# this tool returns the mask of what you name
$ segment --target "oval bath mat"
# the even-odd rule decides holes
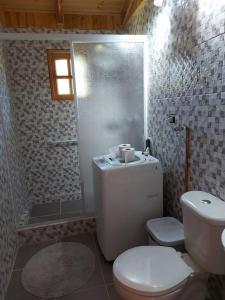
[[[91,250],[86,246],[80,243],[68,242],[63,242],[52,245],[45,248],[36,253],[26,264],[22,272],[22,282],[23,286],[27,291],[35,296],[42,298],[51,298],[64,296],[83,286],[93,274],[95,267],[95,259]]]

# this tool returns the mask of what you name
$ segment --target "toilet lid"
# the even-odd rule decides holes
[[[121,254],[115,261],[113,267],[113,271],[116,279],[124,285],[139,292],[146,293],[153,295],[166,292],[169,290],[173,289],[188,277],[194,271],[182,259],[179,253],[172,248],[159,246],[142,246],[130,249]]]

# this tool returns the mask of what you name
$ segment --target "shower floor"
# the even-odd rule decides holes
[[[56,299],[59,300],[121,300],[116,291],[113,284],[112,273],[112,264],[105,261],[100,251],[94,234],[84,234],[62,239],[61,241],[66,242],[74,242],[81,243],[85,245],[90,248],[93,252],[95,257],[95,270],[93,275],[87,283],[79,289],[68,295]],[[21,282],[21,273],[27,261],[37,252],[43,248],[54,243],[45,243],[36,245],[29,246],[25,246],[20,249],[17,256],[14,268],[7,294],[5,300],[43,300],[43,299],[35,297],[30,294],[23,289]]]
[[[42,223],[45,222],[68,218],[79,216],[81,215],[83,211],[82,206],[82,201],[65,201],[67,202],[58,201],[58,202],[42,204],[35,205],[33,206],[28,220],[28,224]]]

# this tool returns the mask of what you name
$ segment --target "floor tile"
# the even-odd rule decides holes
[[[106,288],[103,286],[101,287],[99,287],[92,289],[81,291],[80,290],[69,295],[60,298],[54,299],[57,300],[109,300],[107,294]]]
[[[106,261],[104,257],[98,244],[98,242],[96,236],[94,238],[96,245],[98,253],[100,263],[104,278],[105,283],[113,283],[113,271],[112,273],[113,262],[110,262]]]
[[[98,257],[98,253],[96,252],[96,248],[94,240],[92,234],[81,234],[83,235],[79,235],[72,237],[65,238],[60,241],[69,242],[76,242],[81,243],[85,245],[90,248],[93,252],[95,256],[95,271],[93,275],[87,283],[82,287],[81,286],[81,290],[87,289],[99,286],[104,284],[104,281],[102,276],[102,272],[100,266]]]
[[[43,204],[34,205],[32,208],[30,217],[38,217],[47,215],[51,215],[60,214],[60,203],[58,200],[58,202]]]
[[[91,300],[108,300],[107,295],[106,287],[102,285],[91,288],[82,288],[78,290],[77,290],[70,294],[56,299],[54,300]],[[5,300],[43,300],[43,299],[36,297],[25,291],[21,283],[21,272],[23,271],[14,271],[11,280],[7,294]]]
[[[101,253],[99,254],[100,262],[104,278],[105,283],[112,283],[113,281],[113,272],[112,270],[113,266],[113,262],[107,262],[102,254]]]
[[[92,300],[109,300],[107,294],[106,286],[104,286],[105,283],[103,279],[103,267],[102,269],[103,262],[100,263],[99,256],[100,258],[93,235],[91,234],[84,234],[66,238],[62,239],[62,242],[76,242],[84,244],[92,250],[95,256],[95,272],[87,283],[82,287],[71,295],[65,296],[58,299],[65,300],[87,300],[85,299]],[[48,243],[43,243],[38,245],[26,246],[23,247],[19,250],[14,268],[18,271],[13,272],[6,300],[39,300],[39,298],[33,296],[26,292],[23,288],[21,282],[21,270],[29,259],[37,252],[43,248],[52,244],[55,242],[50,242]],[[104,273],[107,274],[106,267],[104,269]]]
[[[80,290],[84,290],[100,286],[104,284],[103,277],[102,279],[102,274],[100,268],[100,267],[96,262],[95,266],[95,270],[92,276],[86,284],[80,288]]]
[[[16,260],[14,267],[14,269],[22,269],[30,258],[36,253],[43,248],[53,244],[55,243],[53,240],[52,242],[40,243],[42,244],[24,246],[20,248],[17,255]]]
[[[118,294],[114,285],[107,285],[107,289],[109,294],[110,300],[122,300],[122,299]]]
[[[34,296],[25,291],[21,283],[21,271],[14,271],[12,275],[10,283],[5,300],[36,300],[41,298],[39,298]]]
[[[81,234],[69,237],[66,237],[60,240],[63,242],[74,242],[81,243],[85,245],[95,252],[95,245],[92,234],[90,233],[84,233],[86,234]]]

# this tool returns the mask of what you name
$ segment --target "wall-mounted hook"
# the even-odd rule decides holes
[[[175,114],[169,114],[166,120],[171,124],[175,124],[176,122]]]

